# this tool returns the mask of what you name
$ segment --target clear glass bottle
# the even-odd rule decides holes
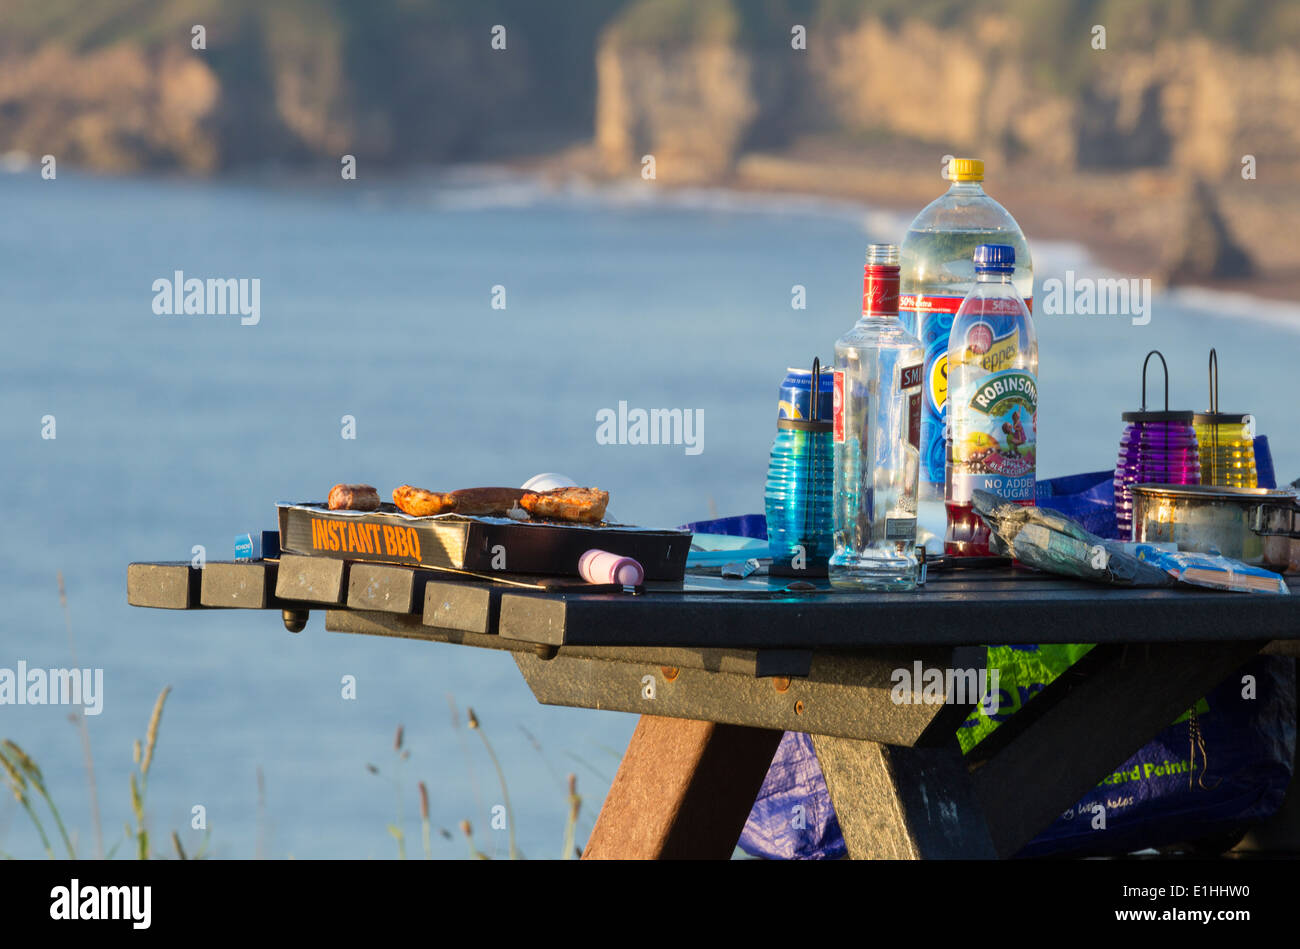
[[[830,583],[839,589],[910,590],[917,586],[916,526],[923,357],[922,345],[898,321],[899,254],[896,244],[873,244],[868,249],[864,276],[863,313],[853,328],[836,343],[833,412],[835,479],[833,518],[833,552],[829,564]]]
[[[950,160],[945,173],[952,183],[946,192],[923,209],[913,220],[901,246],[900,317],[905,328],[919,339],[925,351],[919,504],[919,528],[928,551],[938,554],[946,523],[944,508],[948,379],[947,348],[951,328],[957,308],[976,282],[971,257],[976,246],[985,243],[1008,244],[1015,248],[1017,266],[1012,282],[1032,313],[1033,280],[1030,251],[1020,227],[1006,209],[983,190],[984,164],[979,159],[955,158]]]
[[[1038,347],[1033,320],[1015,283],[1016,251],[1012,245],[982,244],[972,254],[976,283],[960,306],[953,321],[948,348],[949,381],[946,495],[947,526],[944,552],[950,556],[989,556],[989,528],[972,508],[973,490],[980,489],[1025,506],[1035,505]]]

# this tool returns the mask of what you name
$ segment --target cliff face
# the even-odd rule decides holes
[[[151,55],[136,47],[116,46],[88,54],[75,54],[60,46],[47,46],[30,55],[0,57],[0,115],[5,118],[4,148],[25,151],[35,156],[54,154],[58,160],[116,171],[128,171],[152,165],[180,165],[202,173],[214,169],[218,161],[218,144],[210,123],[220,103],[220,86],[213,71],[200,59],[175,52]]]
[[[204,1],[194,10],[172,1],[99,0],[87,15],[102,18],[76,33],[65,21],[41,12],[43,0],[13,0],[15,7],[0,7],[0,154],[11,149],[114,172],[167,167],[202,174],[257,161],[334,163],[351,153],[361,162],[414,164],[475,160],[542,149],[590,136],[595,87],[591,65],[596,35],[618,0],[574,0],[586,20],[568,25],[532,0],[367,0]],[[191,48],[191,24],[197,20],[206,27],[206,49]],[[498,23],[506,27],[495,46],[493,30]]]
[[[0,153],[14,149],[108,170],[171,167],[202,174],[252,161],[336,161],[342,153],[380,164],[466,161],[540,152],[594,138],[601,164],[610,174],[635,174],[645,153],[655,155],[658,173],[679,181],[717,180],[746,152],[780,149],[808,133],[841,135],[846,141],[886,136],[1005,159],[1023,156],[1064,169],[1186,168],[1212,178],[1231,174],[1246,153],[1284,174],[1300,175],[1300,53],[1295,42],[1249,54],[1223,31],[1145,43],[1115,22],[1108,50],[1091,50],[1086,26],[1059,17],[1091,7],[1068,0],[1037,0],[1032,6],[972,0],[964,24],[914,12],[906,0],[878,0],[894,16],[839,19],[855,7],[832,0],[571,0],[563,17],[533,0],[276,0],[98,0],[70,19],[48,0],[11,0],[0,8]],[[1300,33],[1300,20],[1271,0],[1215,0],[1235,25],[1257,21],[1284,38]],[[207,49],[190,48],[191,22],[206,24]],[[791,23],[807,26],[806,50],[790,48]],[[1152,13],[1169,6],[1155,0],[1125,0]],[[491,42],[498,23],[506,29],[503,49]],[[1175,35],[1153,20],[1148,36]],[[1057,20],[1032,20],[1045,10]]]
[[[596,58],[598,90],[596,105],[595,141],[606,170],[613,175],[637,166],[646,152],[653,152],[657,171],[661,167],[676,181],[704,181],[725,173],[741,147],[742,139],[759,112],[751,58],[733,46],[716,43],[683,49],[660,50],[623,48],[614,43],[602,43]]]
[[[1195,36],[1179,42],[1161,43],[1150,55],[1117,52],[1112,63],[1087,90],[1090,101],[1074,104],[1077,129],[1074,151],[1079,164],[1086,167],[1168,164],[1214,177],[1237,170],[1243,154],[1254,154],[1258,160],[1294,167],[1300,164],[1300,129],[1292,119],[1300,108],[1300,54],[1285,48],[1265,56],[1247,56]]]
[[[1300,126],[1291,119],[1300,109],[1300,54],[1289,48],[1248,56],[1197,36],[1160,43],[1152,51],[1094,50],[1096,65],[1071,95],[1046,86],[1024,56],[1025,36],[1016,21],[990,16],[980,20],[974,34],[907,18],[895,27],[869,17],[853,28],[810,31],[807,50],[751,52],[737,45],[642,47],[616,30],[607,31],[599,47],[597,141],[606,167],[626,169],[629,155],[679,151],[687,141],[700,166],[716,173],[732,166],[757,116],[775,112],[773,98],[798,105],[799,115],[784,129],[790,139],[802,131],[892,135],[954,149],[1006,156],[1026,156],[1068,169],[1174,166],[1215,178],[1233,172],[1244,154],[1300,170]]]

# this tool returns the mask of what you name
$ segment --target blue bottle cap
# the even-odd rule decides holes
[[[1015,268],[1015,250],[1013,246],[1002,244],[981,244],[976,247],[973,257],[974,266],[976,273],[986,272],[991,273],[1012,273]]]

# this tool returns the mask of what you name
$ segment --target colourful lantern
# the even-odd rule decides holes
[[[1113,481],[1118,531],[1122,538],[1131,539],[1133,528],[1133,506],[1131,488],[1134,484],[1196,484],[1200,482],[1200,457],[1192,411],[1171,411],[1168,407],[1168,371],[1164,356],[1157,351],[1151,351],[1144,360],[1142,378],[1142,406],[1140,410],[1121,414],[1127,425],[1122,438]],[[1163,410],[1146,410],[1146,376],[1149,360],[1154,355],[1160,358],[1165,374],[1165,406]]]
[[[1218,371],[1216,350],[1211,349],[1209,362],[1210,408],[1208,412],[1195,414],[1194,421],[1199,447],[1202,484],[1224,487],[1257,488],[1257,473],[1254,450],[1255,426],[1254,416],[1220,412],[1218,408]]]

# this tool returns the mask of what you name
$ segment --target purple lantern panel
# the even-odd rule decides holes
[[[1139,411],[1123,413],[1122,420],[1128,423],[1121,441],[1113,482],[1118,530],[1122,538],[1131,539],[1133,534],[1131,489],[1133,484],[1198,484],[1200,479],[1200,456],[1191,411],[1170,411],[1168,407],[1168,370],[1163,355],[1153,349],[1144,359],[1142,374],[1142,407]],[[1158,356],[1164,368],[1164,410],[1146,410],[1146,370],[1152,356]]]

